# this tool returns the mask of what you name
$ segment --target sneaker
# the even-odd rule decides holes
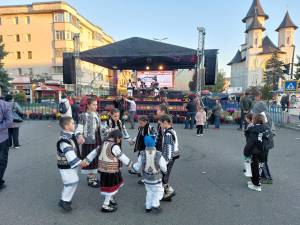
[[[141,179],[137,182],[139,185],[143,185],[144,183],[145,182]]]
[[[200,134],[201,137],[205,135],[201,134]]]
[[[257,186],[253,184],[248,184],[248,188],[255,191],[261,192],[262,190],[261,186]]]
[[[12,147],[15,149],[19,149],[21,145],[17,146]]]
[[[148,209],[146,207],[145,211],[146,213],[150,213],[152,210],[152,208]]]
[[[111,205],[103,205],[101,209],[102,212],[107,213],[115,212],[117,209],[117,208]]]
[[[162,199],[162,201],[170,201],[168,202],[172,201],[172,199],[176,194],[176,192],[174,191],[170,193],[165,193],[165,194]]]
[[[261,178],[261,183],[264,184],[273,184],[273,179],[263,178]]]
[[[60,208],[61,207],[64,211],[68,212],[72,211],[71,202],[68,202],[60,200],[58,204]]]
[[[200,134],[199,134],[196,136],[200,137]]]
[[[160,206],[158,207],[153,207],[152,210],[154,213],[159,214],[162,212],[162,208]]]
[[[90,178],[88,176],[87,181],[88,181],[88,185],[89,187],[98,188],[100,187],[100,183],[99,180],[94,177]]]

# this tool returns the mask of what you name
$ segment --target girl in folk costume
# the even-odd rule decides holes
[[[92,151],[100,145],[101,145],[100,125],[100,121],[98,113],[96,112],[97,108],[97,99],[88,99],[86,112],[80,115],[79,122],[76,132],[78,136],[79,133],[84,138],[85,142],[82,146],[81,158],[84,158]],[[98,160],[95,160],[90,163],[88,167],[82,169],[82,173],[87,175],[87,180],[90,187],[99,188],[99,182],[96,177],[98,164]]]
[[[117,109],[113,109],[110,114],[111,114],[109,120],[108,118],[107,124],[106,137],[108,136],[111,131],[116,130],[120,130],[122,132],[123,136],[123,138],[129,140],[130,138],[130,137],[127,131],[125,126],[120,119],[120,111]],[[121,143],[120,144],[121,146]]]
[[[122,132],[119,130],[115,130],[110,132],[107,140],[103,143],[101,151],[99,158],[98,169],[100,173],[101,181],[101,193],[105,198],[104,202],[101,209],[102,212],[113,212],[117,210],[117,203],[114,198],[114,196],[120,188],[124,184],[120,169],[122,163],[127,166],[131,169],[132,164],[130,159],[124,154],[122,152],[120,145],[122,138]],[[90,164],[97,156],[100,150],[98,149],[91,152],[86,158],[83,162],[86,165]]]

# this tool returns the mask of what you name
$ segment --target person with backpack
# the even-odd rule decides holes
[[[69,101],[65,95],[62,95],[62,97],[60,101],[59,102],[59,111],[61,115],[61,117],[72,117],[72,109],[71,105]]]
[[[9,129],[8,128],[9,138],[8,140],[9,148],[19,149],[21,145],[20,146],[19,139],[19,132],[21,125],[21,124],[23,121],[22,117],[23,115],[21,106],[16,102],[14,102],[13,97],[13,96],[9,94],[5,96],[5,101],[10,103],[9,104],[11,105],[13,117],[13,122]]]
[[[250,156],[251,158],[251,170],[252,174],[251,181],[248,181],[248,188],[255,191],[261,192],[262,190],[260,180],[260,176],[259,171],[260,163],[263,163],[265,161],[266,151],[266,140],[269,138],[270,130],[266,124],[265,125],[265,120],[263,115],[259,114],[254,114],[253,119],[253,126],[249,127],[246,131],[247,140],[246,145],[244,149],[244,156],[249,158]]]

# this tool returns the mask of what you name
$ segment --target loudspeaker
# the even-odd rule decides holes
[[[76,84],[76,77],[75,62],[75,58],[73,54],[74,53],[63,53],[63,83],[66,84]]]
[[[205,71],[205,85],[215,85],[217,76],[218,69],[217,60],[217,54],[209,54],[211,55],[207,55],[206,54],[204,63]]]

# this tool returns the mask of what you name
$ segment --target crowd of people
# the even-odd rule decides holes
[[[157,110],[158,120],[157,132],[150,124],[147,116],[140,116],[138,120],[139,125],[137,137],[131,138],[127,131],[126,127],[121,118],[121,112],[117,107],[111,110],[108,120],[101,121],[101,118],[97,112],[97,100],[91,97],[87,102],[86,112],[84,112],[80,115],[78,124],[68,115],[63,115],[59,122],[62,129],[60,137],[57,143],[57,163],[61,176],[62,181],[64,185],[59,205],[64,211],[72,211],[71,203],[79,181],[78,170],[81,169],[81,173],[87,175],[87,182],[89,187],[100,188],[100,193],[105,197],[101,209],[102,212],[113,212],[117,210],[118,203],[114,197],[123,185],[123,178],[120,170],[123,165],[127,167],[130,174],[136,175],[140,177],[138,181],[139,184],[144,184],[146,189],[146,198],[145,209],[147,213],[152,212],[158,213],[161,211],[160,204],[160,200],[171,201],[176,193],[174,189],[170,184],[170,176],[175,160],[179,158],[179,151],[177,134],[172,125],[172,117],[166,113],[168,112],[166,105],[160,105]],[[138,157],[135,163],[122,152],[123,147],[122,142],[125,140],[134,147],[134,152],[136,152]],[[125,100],[134,105],[133,100],[127,99]],[[97,177],[100,172],[100,179]]]
[[[156,129],[150,125],[149,119],[146,115],[138,116],[138,124],[137,137],[131,138],[123,121],[126,101],[129,105],[129,118],[131,129],[135,129],[136,105],[133,97],[115,98],[114,107],[110,112],[108,118],[101,117],[97,111],[98,104],[96,98],[90,97],[86,103],[86,110],[80,114],[74,116],[70,103],[67,98],[63,97],[59,105],[61,116],[59,123],[62,130],[57,145],[57,162],[63,185],[59,206],[66,211],[72,211],[72,200],[77,188],[79,180],[79,171],[86,176],[88,186],[95,188],[100,188],[100,192],[104,199],[101,209],[102,212],[116,212],[118,204],[115,196],[124,183],[121,171],[122,164],[127,167],[129,173],[137,176],[137,183],[145,185],[146,193],[145,212],[161,212],[160,201],[171,201],[176,193],[170,182],[170,177],[174,164],[179,157],[179,146],[177,134],[173,126],[172,117],[169,113],[167,100],[163,99],[162,104],[157,107],[157,116],[158,120]],[[241,99],[241,121],[239,129],[245,131],[246,143],[243,153],[245,158],[245,175],[250,178],[247,184],[251,190],[262,191],[262,184],[273,184],[273,179],[268,165],[269,153],[274,146],[275,127],[267,111],[266,103],[261,99],[261,92],[256,92],[254,102],[247,92]],[[18,138],[19,127],[22,121],[20,114],[22,110],[18,104],[14,102],[12,96],[8,95],[5,99],[7,101],[0,100],[0,190],[6,186],[3,178],[7,165],[9,147],[19,148],[20,144]],[[220,129],[220,114],[222,107],[218,99],[209,116],[197,98],[191,98],[186,106],[187,113],[185,123],[185,129],[192,129],[196,125],[197,130],[196,135],[203,136],[205,126],[212,119],[216,129]],[[129,145],[133,146],[133,150],[137,155],[137,159],[133,160],[123,153],[123,141],[128,141]]]

